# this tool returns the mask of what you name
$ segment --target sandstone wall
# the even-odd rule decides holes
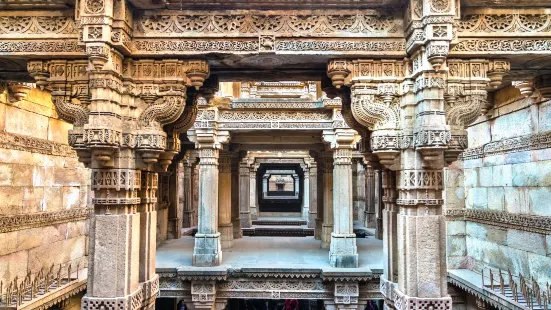
[[[72,126],[58,118],[48,93],[33,88],[24,100],[13,103],[7,103],[5,95],[0,98],[0,280],[6,283],[16,277],[23,278],[28,271],[34,273],[45,267],[62,264],[84,262],[87,248],[87,230],[86,223],[90,173],[77,159],[76,155],[67,144],[67,132]]]
[[[464,162],[457,163],[447,170],[447,181],[454,181],[447,185],[446,194],[448,209],[461,208],[468,209],[466,221],[448,221],[448,247],[450,268],[456,267],[471,268],[479,271],[484,267],[500,268],[504,270],[510,269],[512,273],[535,277],[542,285],[551,281],[551,237],[549,224],[545,224],[546,217],[551,216],[551,101],[534,104],[532,99],[521,97],[516,89],[508,88],[497,93],[495,102],[502,102],[497,105],[493,117],[488,120],[477,122],[469,128],[469,149],[465,154]],[[492,211],[504,212],[502,219],[496,219]]]

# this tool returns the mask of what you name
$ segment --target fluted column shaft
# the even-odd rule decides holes
[[[256,170],[253,164],[250,169],[249,175],[250,181],[249,190],[249,194],[250,214],[251,220],[256,220],[258,217],[258,207],[257,209],[258,201],[257,199],[258,195],[257,191]]]
[[[333,231],[333,160],[331,152],[325,152],[323,159],[323,171],[322,175],[323,185],[323,219],[321,239],[321,248],[326,249],[330,249],[331,239],[331,234]]]
[[[250,200],[250,170],[249,165],[245,162],[241,162],[239,168],[239,210],[241,225],[242,228],[247,228],[251,227]]]
[[[310,175],[309,170],[307,167],[304,172],[303,190],[304,188],[302,200],[303,198],[302,213],[302,218],[308,220],[308,215],[310,199]]]

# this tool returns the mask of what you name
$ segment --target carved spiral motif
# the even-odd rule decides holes
[[[72,124],[76,127],[81,127],[88,122],[88,118],[91,111],[85,106],[79,104],[75,104],[71,102],[62,96],[56,96],[52,98],[56,111],[62,119]]]
[[[145,127],[154,125],[154,122],[157,122],[161,125],[169,124],[177,120],[180,116],[184,110],[185,106],[185,101],[183,96],[165,96],[164,101],[159,104],[154,104],[149,106],[144,110],[140,116],[138,121],[139,125]]]

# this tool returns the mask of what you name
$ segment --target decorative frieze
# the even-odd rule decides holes
[[[458,36],[469,36],[485,34],[496,35],[501,34],[510,35],[514,33],[521,34],[531,33],[529,35],[540,34],[549,34],[551,31],[551,14],[522,14],[516,13],[514,14],[477,14],[467,15],[463,17],[454,24],[458,32]]]
[[[28,229],[47,226],[70,222],[85,221],[91,213],[93,209],[83,208],[74,208],[66,210],[47,212],[31,213],[0,216],[0,233],[5,233],[13,231]]]
[[[68,145],[34,137],[10,133],[4,132],[0,132],[0,148],[31,152],[32,153],[37,153],[49,155],[76,158],[76,152]]]
[[[79,44],[78,40],[64,39],[66,40],[51,40],[29,41],[0,41],[0,52],[6,53],[21,54],[27,55],[30,53],[37,55],[51,56],[52,53],[59,53],[67,55],[72,55],[83,56],[86,50]]]
[[[217,297],[225,298],[268,299],[333,299],[333,283],[325,283],[320,280],[305,280],[301,279],[285,280],[255,280],[247,279],[245,280],[237,279],[218,283],[217,288]]]
[[[20,39],[22,35],[26,37],[34,35],[41,38],[49,35],[59,37],[78,37],[78,27],[75,21],[75,17],[71,15],[65,16],[24,16],[18,15],[20,16],[0,16],[0,35],[4,38],[13,35],[14,38]]]
[[[466,149],[459,158],[463,160],[468,160],[482,158],[489,156],[500,155],[517,152],[550,148],[551,146],[551,131],[544,132],[518,137],[488,143],[479,147]]]
[[[551,217],[539,216],[526,214],[512,213],[502,211],[498,211],[474,209],[447,209],[445,212],[446,220],[451,221],[463,220],[506,228],[526,231],[535,233],[546,234],[551,234]]]
[[[505,38],[501,39],[460,39],[458,43],[450,50],[450,56],[455,56],[461,54],[476,54],[482,52],[489,52],[509,54],[513,53],[517,54],[529,52],[533,52],[548,53],[551,49],[551,40],[541,39],[508,39]]]
[[[228,37],[237,36],[249,37],[252,35],[279,35],[329,37],[341,36],[348,37],[352,35],[359,37],[399,36],[402,32],[402,22],[400,18],[393,16],[387,16],[356,14],[341,14],[337,15],[325,14],[311,14],[311,11],[306,13],[292,11],[288,13],[282,11],[272,15],[235,13],[229,12],[219,13],[215,12],[207,14],[195,11],[182,11],[175,14],[166,13],[157,15],[144,14],[137,19],[135,25],[136,35],[142,37],[167,36],[173,37],[178,36],[200,37],[219,36]]]

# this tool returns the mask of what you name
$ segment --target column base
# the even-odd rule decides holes
[[[218,228],[219,231],[221,236],[221,245],[222,249],[227,248],[231,248],[233,245],[233,237],[234,239],[233,231],[233,227],[232,223],[227,223],[229,224],[220,224]]]
[[[250,228],[252,225],[251,220],[251,216],[250,212],[240,212],[240,218],[241,228]]]
[[[308,214],[308,228],[316,228],[316,224],[317,212],[313,212],[309,211]]]
[[[315,221],[315,240],[321,240],[322,232],[323,219],[316,218]]]
[[[240,218],[234,218],[232,219],[233,233],[233,239],[237,239],[242,238],[242,236],[241,223]]]
[[[341,234],[331,233],[331,241],[329,257],[331,266],[337,268],[358,268],[358,258],[356,242],[356,234]]]
[[[256,220],[258,219],[258,215],[257,208],[256,206],[250,206],[250,216],[251,220]]]
[[[331,236],[333,229],[333,225],[323,224],[322,223],[321,241],[322,239],[321,248],[324,249],[328,249],[330,248],[331,240]]]
[[[204,267],[219,266],[222,261],[222,255],[220,237],[220,233],[212,234],[203,234],[197,233],[195,236],[195,242],[193,258],[193,266],[200,267]]]

